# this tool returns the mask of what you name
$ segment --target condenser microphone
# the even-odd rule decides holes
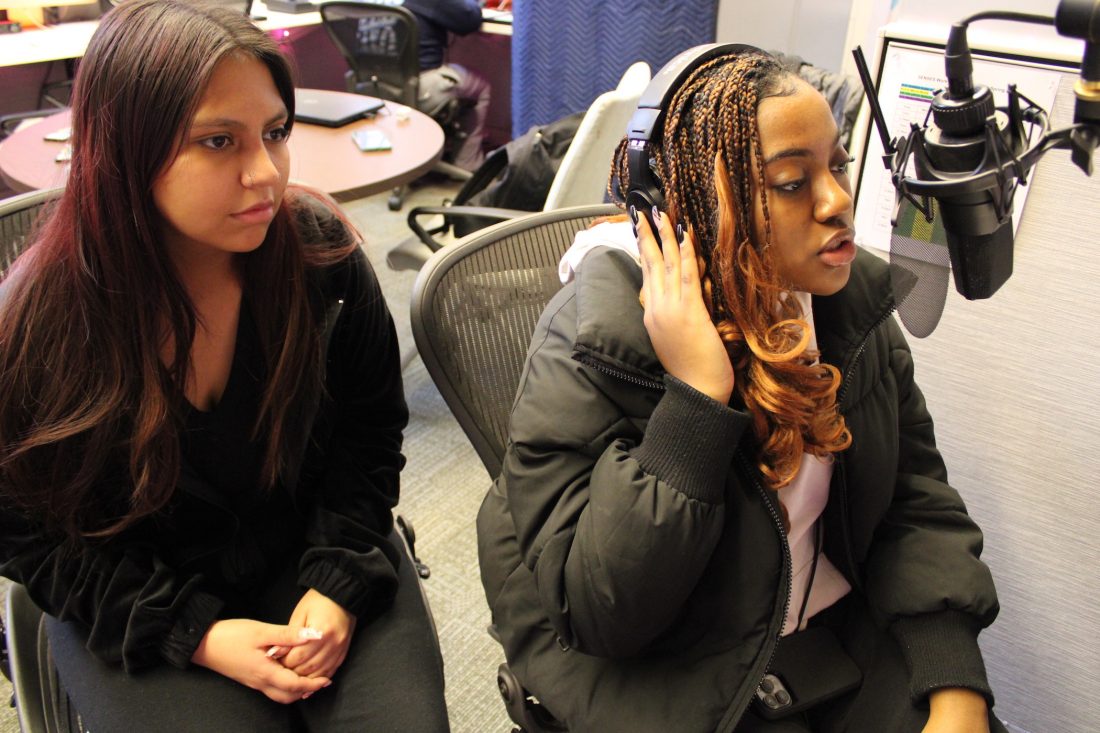
[[[996,175],[1004,163],[1017,158],[1024,151],[1026,140],[1018,120],[1009,119],[1017,105],[1010,99],[1009,114],[998,114],[989,87],[973,84],[971,56],[966,37],[966,23],[956,23],[951,29],[945,51],[946,88],[936,94],[931,105],[931,121],[914,151],[915,172],[919,181],[957,185],[934,194],[946,239],[956,290],[969,300],[990,298],[1013,273],[1013,236],[1012,213],[1017,177]]]
[[[1008,85],[1008,105],[998,110],[989,87],[974,84],[972,59],[966,35],[969,23],[984,19],[1001,19],[1053,25],[1054,17],[994,11],[975,14],[951,27],[945,49],[945,74],[948,85],[935,94],[924,126],[912,125],[907,136],[891,140],[862,53],[857,50],[856,61],[886,153],[884,160],[899,198],[893,224],[904,202],[910,203],[927,220],[929,230],[943,229],[948,255],[957,292],[970,300],[990,298],[1013,273],[1013,199],[1018,185],[1023,182],[1042,150],[1028,146],[1031,135],[1025,134],[1025,122],[1042,137],[1047,128],[1047,113]],[[932,263],[939,256],[931,246],[917,258]],[[942,300],[933,319],[928,319],[933,327],[942,309]]]
[[[1011,276],[1013,253],[1012,209],[1015,192],[1042,155],[1054,148],[1068,148],[1073,162],[1088,176],[1093,172],[1092,156],[1100,143],[1100,0],[1060,0],[1055,17],[1024,13],[992,11],[975,14],[952,27],[945,50],[946,88],[937,92],[923,126],[912,124],[907,135],[891,138],[861,49],[852,51],[884,150],[882,159],[896,193],[890,250],[892,279],[902,321],[915,335],[926,336],[933,330],[941,315],[947,286],[946,269],[950,263],[958,292],[970,300],[988,298]],[[1050,131],[1047,112],[1008,84],[1008,106],[996,109],[989,88],[974,85],[971,54],[966,38],[967,24],[979,20],[1005,20],[1054,26],[1060,35],[1086,41],[1080,76],[1074,88],[1076,100],[1073,126]]]

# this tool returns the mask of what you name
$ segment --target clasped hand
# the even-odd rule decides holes
[[[288,703],[303,699],[331,684],[332,677],[346,657],[356,622],[355,617],[322,594],[310,589],[302,597],[292,614],[288,625],[274,625],[248,619],[220,620],[211,625],[192,657],[192,661],[261,692],[276,702]]]
[[[637,234],[643,273],[644,323],[658,359],[669,374],[723,404],[728,403],[734,386],[734,373],[727,351],[704,303],[694,243],[691,232],[683,232],[682,241],[678,239],[669,217],[659,213],[655,215],[661,241],[660,247],[644,216],[635,216],[632,212],[632,220],[636,219]]]

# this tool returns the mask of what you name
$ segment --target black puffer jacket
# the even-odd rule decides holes
[[[648,339],[638,299],[641,272],[623,253],[603,248],[587,256],[574,281],[552,300],[538,324],[510,422],[510,441],[501,472],[477,517],[483,585],[509,662],[529,690],[574,731],[732,731],[769,663],[784,618],[789,591],[790,560],[775,493],[764,488],[756,472],[749,414],[717,403],[664,373]],[[922,395],[913,380],[912,356],[893,318],[888,271],[877,258],[861,251],[847,286],[837,295],[814,299],[814,321],[823,359],[838,366],[845,376],[839,402],[855,441],[838,461],[825,514],[825,551],[900,643],[909,665],[914,700],[942,686],[966,686],[990,696],[976,636],[999,609],[990,573],[979,557],[983,538],[946,478]]]

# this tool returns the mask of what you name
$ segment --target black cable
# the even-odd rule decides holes
[[[1055,21],[1055,17],[1036,14],[1023,13],[1010,11],[985,11],[972,15],[958,23],[965,26],[972,22],[980,20],[1000,20],[1013,21],[1045,25],[1054,25]]]

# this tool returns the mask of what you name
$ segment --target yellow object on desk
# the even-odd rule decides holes
[[[8,14],[8,19],[21,23],[24,29],[44,25],[45,21],[43,9],[47,7],[74,5],[97,4],[99,0],[0,0],[0,10],[6,10]]]

